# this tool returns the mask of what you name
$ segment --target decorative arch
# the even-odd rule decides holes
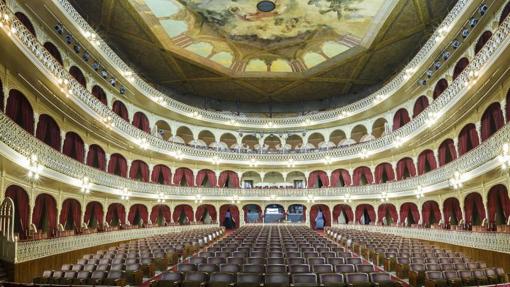
[[[54,149],[60,152],[61,146],[61,134],[60,129],[58,125],[54,119],[50,116],[46,114],[42,114],[39,118],[38,125],[37,123],[36,137]]]
[[[190,224],[193,220],[194,218],[193,213],[193,209],[190,205],[184,204],[180,204],[175,207],[173,213],[172,217],[174,222],[180,225],[186,225]]]
[[[218,179],[218,186],[221,188],[239,188],[240,186],[239,178],[236,172],[230,170],[226,170],[221,172]]]
[[[57,213],[56,200],[52,196],[48,194],[42,193],[37,196],[32,214],[32,222],[38,230],[43,232],[53,234],[57,226]]]
[[[82,71],[78,67],[74,66],[72,66],[69,71],[70,75],[80,84],[84,87],[86,87],[86,79]]]
[[[397,180],[402,180],[407,179],[407,178],[416,176],[416,169],[414,163],[412,159],[408,157],[407,157],[398,161],[396,167]]]
[[[357,167],[353,172],[353,185],[356,186],[371,184],[373,183],[373,176],[371,171],[369,167],[363,166],[359,167]]]
[[[24,13],[20,12],[16,12],[15,14],[16,18],[20,21],[27,30],[35,36],[37,36],[35,30],[35,29],[31,21]]]
[[[126,224],[126,213],[125,208],[122,204],[118,203],[111,203],[108,208],[106,217],[106,221],[110,226],[114,226],[115,227],[120,226]]]
[[[330,135],[330,141],[334,143],[338,146],[340,142],[347,139],[347,137],[344,131],[342,130],[334,130]]]
[[[29,214],[30,210],[28,193],[22,187],[15,185],[10,185],[5,192],[5,197],[11,198],[14,204],[14,232],[19,234],[20,239],[25,239],[27,238]]]
[[[489,222],[493,225],[506,225],[507,221],[510,216],[510,201],[507,188],[503,184],[499,184],[494,186],[489,190],[488,197],[488,210]]]
[[[330,184],[331,187],[337,187],[350,186],[351,184],[351,177],[348,170],[343,169],[338,169],[334,171],[333,171],[331,175],[331,179]]]
[[[53,43],[49,42],[45,42],[43,46],[54,59],[61,65],[63,65],[63,60],[60,52],[56,46]]]
[[[323,204],[314,204],[310,209],[310,222],[312,229],[316,230],[319,229],[323,229],[319,227],[318,227],[316,222],[319,211],[321,211],[323,215],[324,222],[324,226],[323,227],[331,226],[331,214],[328,206]]]
[[[453,71],[453,80],[455,80],[464,70],[469,64],[469,60],[465,57],[464,57],[460,59],[456,64]]]
[[[235,229],[239,228],[240,221],[239,216],[239,210],[237,206],[232,204],[225,204],[220,207],[220,218],[219,218],[221,226],[227,227],[225,228],[227,229]],[[228,217],[229,215],[230,219]]]
[[[192,131],[186,126],[181,126],[176,130],[175,135],[183,139],[185,143],[189,143],[194,140],[194,136]]]
[[[135,204],[130,207],[130,209],[128,215],[128,220],[131,225],[135,225],[140,226],[144,225],[148,223],[148,213],[147,208],[145,205],[141,204]]]
[[[485,45],[490,39],[492,36],[493,35],[491,31],[485,31],[479,38],[475,46],[475,54],[479,54],[478,53]]]
[[[315,132],[316,133],[312,133],[308,138],[307,142],[311,144],[316,148],[320,148],[319,144],[325,141],[324,137],[321,133]]]
[[[288,207],[287,214],[287,219],[291,222],[305,222],[306,220],[307,212],[307,208],[305,205],[301,204],[292,204]]]
[[[383,203],[385,204],[381,204],[378,208],[378,213],[377,219],[378,217],[378,223],[385,225],[392,225],[397,223],[398,221],[398,213],[396,208],[394,204],[388,203]]]
[[[264,146],[258,148],[267,149],[273,151],[277,150],[277,147],[281,147],[281,141],[279,137],[271,134],[271,135],[268,136],[264,138]]]
[[[467,195],[464,201],[464,211],[466,224],[473,226],[480,226],[483,221],[486,217],[485,207],[484,206],[482,197],[478,192],[474,192]]]
[[[481,137],[482,141],[486,140],[504,126],[504,122],[503,113],[501,109],[500,104],[496,102],[487,107],[482,116],[481,121]]]
[[[132,125],[141,130],[147,133],[150,133],[150,125],[149,121],[147,117],[144,113],[140,112],[136,112],[133,117],[133,120]]]
[[[84,162],[85,151],[84,148],[84,143],[82,139],[77,133],[71,132],[67,132],[64,141],[62,152],[66,155],[82,163]]]
[[[116,114],[121,118],[127,122],[129,122],[129,114],[126,106],[125,106],[123,102],[117,100],[117,101],[114,102],[112,107],[112,111]]]
[[[289,136],[288,137],[286,140],[286,144],[287,142],[288,146],[289,144],[291,149],[296,149],[302,146],[303,145],[303,141],[302,137],[296,134],[294,134]]]
[[[96,144],[91,144],[89,148],[87,155],[87,165],[104,171],[106,170],[106,157],[105,152],[100,146]]]
[[[59,223],[64,227],[64,230],[78,230],[81,226],[81,204],[75,199],[68,198],[62,203],[62,207],[60,213]]]
[[[236,147],[238,145],[237,138],[231,133],[225,133],[220,136],[220,142],[225,143],[227,147],[232,148],[232,147]]]
[[[94,85],[92,89],[92,95],[96,97],[99,101],[105,105],[107,105],[108,102],[106,93],[105,92],[100,86],[96,85]]]
[[[437,164],[435,156],[433,151],[429,149],[428,149],[421,152],[418,157],[418,174],[421,175],[426,173],[437,168]]]
[[[174,185],[183,186],[187,186],[191,187],[194,186],[194,178],[193,171],[188,168],[181,167],[181,168],[176,169],[173,179],[173,183]]]
[[[477,130],[475,124],[471,123],[466,125],[465,125],[460,132],[458,138],[458,146],[459,156],[460,156],[475,148],[479,145],[479,139]]]
[[[440,79],[436,84],[436,85],[433,92],[433,99],[435,99],[441,95],[448,87],[448,83],[446,79]]]
[[[458,225],[460,221],[461,219],[462,221],[462,211],[460,205],[460,203],[458,199],[454,197],[450,197],[445,200],[443,204],[443,211],[444,221],[446,225]]]
[[[149,168],[147,164],[143,161],[139,160],[134,160],[131,164],[129,174],[131,179],[138,181],[145,182],[149,182]]]
[[[337,224],[348,224],[353,222],[354,220],[354,215],[351,207],[347,204],[338,204],[334,206],[333,211],[333,222]]]
[[[427,97],[425,95],[421,95],[416,101],[413,108],[413,118],[417,117],[420,113],[424,111],[429,105],[429,101]]]
[[[440,145],[438,150],[439,156],[438,154],[439,160],[439,166],[443,166],[457,158],[457,153],[455,149],[455,145],[453,140],[451,139],[445,139]]]
[[[86,223],[89,228],[96,228],[103,225],[103,220],[104,212],[102,204],[96,201],[92,201],[87,204],[84,216],[84,222]]]
[[[510,3],[507,3],[502,12],[500,16],[499,23],[501,25],[510,13]]]
[[[361,204],[356,207],[355,215],[356,217],[356,222],[357,222],[364,225],[374,224],[376,220],[376,214],[375,210],[373,206],[369,204]]]
[[[427,227],[439,223],[441,219],[441,212],[439,206],[437,202],[432,200],[430,200],[423,203],[422,208],[423,225]]]
[[[371,133],[374,137],[375,138],[379,138],[385,135],[386,129],[387,124],[388,126],[387,120],[384,118],[379,118],[373,123],[372,128],[372,133]]]
[[[375,183],[379,184],[382,183],[390,182],[394,180],[395,180],[395,176],[393,168],[391,164],[386,162],[378,165],[376,167],[374,172],[375,176]]]
[[[11,90],[7,101],[6,110],[6,115],[10,118],[17,124],[28,132],[33,135],[34,133],[34,115],[33,111],[32,106],[25,96],[21,92],[17,90]]]
[[[328,187],[329,185],[329,179],[325,171],[317,170],[315,170],[309,174],[308,181],[308,188],[317,188]]]
[[[257,137],[251,134],[249,134],[242,137],[241,144],[242,145],[244,149],[248,149],[252,150],[256,148],[254,147],[259,144]]]
[[[407,202],[403,204],[402,204],[400,208],[400,223],[405,225],[403,226],[410,226],[414,224],[418,224],[420,221],[420,214],[418,208],[416,204],[411,202]]]
[[[217,183],[216,175],[215,172],[209,169],[202,169],[197,173],[195,181],[196,186],[203,187],[216,187]]]
[[[171,180],[171,172],[170,168],[165,165],[161,164],[157,164],[159,165],[154,166],[151,176],[151,182],[160,184],[169,185],[172,183]]]
[[[150,216],[151,223],[154,225],[163,226],[165,226],[171,222],[171,212],[169,206],[168,206],[164,204],[160,204],[153,206]]]
[[[198,205],[195,215],[195,221],[198,222],[207,224],[211,224],[217,222],[217,213],[216,209],[213,205],[209,204],[203,204],[199,206]]]
[[[158,120],[155,124],[157,130],[157,134],[164,140],[167,141],[172,137],[172,131],[170,126],[166,121],[162,120]]]
[[[108,164],[108,173],[116,175],[123,177],[127,177],[127,161],[121,154],[115,153],[110,156],[110,158]]]
[[[400,108],[395,114],[393,120],[393,129],[394,131],[400,128],[406,124],[410,121],[409,113],[408,112],[405,108]]]
[[[198,135],[198,139],[203,140],[207,145],[208,146],[212,143],[216,142],[216,139],[214,135],[211,131],[207,130],[202,130]]]

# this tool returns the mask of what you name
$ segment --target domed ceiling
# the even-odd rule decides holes
[[[307,112],[350,103],[358,99],[387,80],[413,56],[433,29],[434,24],[441,21],[455,1],[435,0],[147,0],[89,0],[85,6],[83,1],[73,0],[76,8],[111,44],[116,51],[152,84],[187,103],[213,109],[250,112]]]

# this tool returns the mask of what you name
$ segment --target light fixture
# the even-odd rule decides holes
[[[351,116],[351,112],[346,111],[342,111],[339,116],[339,119],[343,119],[348,117]]]
[[[415,72],[415,69],[413,68],[407,68],[404,72],[403,79],[406,80],[406,81],[410,79]]]
[[[129,200],[131,194],[130,193],[127,188],[123,188],[121,192],[121,200]]]
[[[348,193],[344,195],[344,200],[343,198],[344,203],[351,203],[352,201],[351,196],[352,195]]]
[[[417,200],[418,199],[423,198],[424,196],[424,195],[421,185],[418,185],[415,192]]]
[[[323,160],[324,164],[328,165],[332,164],[333,160],[330,156],[325,156],[325,158]]]
[[[397,136],[394,141],[393,144],[394,147],[396,148],[400,148],[407,140],[407,139],[400,136]]]
[[[147,138],[141,138],[137,140],[136,141],[136,142],[139,146],[141,149],[146,150],[148,149],[150,145],[149,144]]]
[[[110,129],[113,129],[111,128],[115,127],[115,122],[114,124],[113,119],[111,116],[107,116],[101,119],[101,120],[106,127]]]
[[[90,179],[86,176],[82,178],[81,183],[80,190],[82,193],[89,194],[91,190],[91,184]]]
[[[198,195],[195,195],[195,199],[194,202],[197,203],[201,203],[203,202],[202,197],[199,193]]]
[[[359,153],[359,157],[362,159],[366,159],[373,153],[371,152],[366,149],[361,149],[363,150]]]
[[[387,192],[382,192],[381,197],[381,202],[388,202],[388,196]]]
[[[176,150],[178,151],[174,151],[170,152],[170,156],[171,156],[178,160],[182,160],[184,156],[183,152],[180,150]]]
[[[315,203],[315,198],[312,194],[308,194],[310,195],[307,195],[307,203]]]
[[[378,104],[388,98],[388,95],[386,94],[378,94],[373,101],[374,106],[375,105]]]
[[[122,71],[122,74],[126,79],[128,82],[133,82],[134,80],[134,73],[131,71],[124,71],[123,73]]]
[[[163,193],[159,193],[158,196],[157,202],[160,203],[164,203],[165,201],[165,197]]]
[[[432,127],[437,121],[440,115],[439,113],[433,112],[429,112],[427,115],[426,125],[429,127]]]
[[[214,156],[211,160],[211,161],[214,165],[218,165],[222,162],[222,158],[221,160],[218,156]]]
[[[238,196],[239,195],[235,195],[232,197],[232,201],[230,201],[234,204],[236,203],[239,204],[241,202]]]
[[[313,123],[308,117],[304,122],[303,120],[302,126],[308,126],[313,124]]]
[[[267,123],[263,126],[266,128],[274,128],[277,126],[271,121]]]
[[[456,190],[462,188],[463,184],[463,180],[462,175],[459,171],[455,171],[452,178],[449,180],[450,184],[451,187]]]
[[[257,167],[259,163],[257,162],[255,158],[251,158],[249,162],[249,166],[252,167]]]
[[[290,158],[287,163],[287,167],[289,168],[293,168],[295,167],[295,163],[293,158]]]
[[[41,172],[42,172],[43,168],[43,166],[39,163],[38,158],[36,154],[32,154],[29,159],[28,168],[28,176],[29,178],[34,180],[38,180]]]
[[[508,143],[505,143],[502,148],[503,151],[502,155],[499,156],[499,161],[503,170],[507,170],[510,166],[510,157],[509,153],[510,147]]]
[[[199,119],[203,116],[197,111],[194,111],[191,115],[190,117],[197,119]]]

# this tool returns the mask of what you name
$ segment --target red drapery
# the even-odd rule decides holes
[[[86,87],[86,81],[85,77],[82,72],[78,67],[74,66],[72,66],[69,71],[69,72],[74,79],[80,84],[84,87]]]
[[[25,14],[20,12],[16,12],[15,14],[16,18],[20,21],[27,30],[35,36],[36,36],[35,30],[33,25],[30,20]]]
[[[204,204],[199,206],[198,205],[195,215],[195,221],[197,222],[201,222],[206,210],[208,211],[209,216],[210,216],[212,221],[217,221],[217,214],[215,207],[209,204]]]
[[[137,214],[141,220],[143,220],[144,224],[148,222],[148,213],[147,208],[145,205],[139,204],[135,204],[130,207],[130,209],[128,215],[128,220],[132,225],[137,224],[139,223],[135,221]]]
[[[63,153],[68,156],[78,161],[83,163],[84,159],[84,143],[80,136],[77,134],[73,132],[67,132],[66,135],[64,142],[63,149]]]
[[[433,99],[435,99],[441,95],[447,88],[448,86],[448,82],[444,79],[442,79],[438,81],[434,89],[433,94]]]
[[[205,187],[215,187],[216,185],[216,177],[215,173],[211,170],[207,169],[203,169],[198,172],[196,178],[196,186],[204,186],[206,183]],[[207,182],[205,181],[207,178]]]
[[[109,205],[106,217],[106,221],[111,225],[112,225],[112,221],[116,216],[121,224],[125,224],[126,219],[126,215],[124,206],[122,204],[118,203],[114,203]]]
[[[95,144],[89,146],[89,150],[87,156],[87,165],[104,171],[106,168],[106,159],[104,150],[99,146]]]
[[[452,139],[445,139],[447,140],[443,141],[439,147],[439,166],[442,166],[456,159],[457,158],[457,154],[455,149],[455,145]]]
[[[183,204],[179,205],[174,208],[173,217],[174,222],[177,223],[179,220],[179,216],[180,216],[182,211],[184,211],[185,216],[187,217],[190,222],[192,222],[194,218],[193,214],[193,210],[191,206]]]
[[[510,121],[510,88],[507,92],[506,99],[505,114],[506,112],[506,120],[507,122]]]
[[[140,160],[134,160],[131,165],[130,170],[130,178],[134,180],[138,180],[144,182],[149,182],[149,169],[148,165],[144,162]]]
[[[170,208],[166,205],[160,204],[154,206],[151,211],[150,217],[152,224],[158,224],[160,214],[162,215],[164,224],[165,223],[170,223],[171,221],[171,213]]]
[[[393,222],[396,223],[397,223],[398,219],[398,215],[396,207],[393,204],[387,203],[383,204],[381,204],[378,208],[378,222],[381,223],[383,222],[384,217],[388,214],[390,215]]]
[[[220,173],[218,180],[218,186],[220,187],[239,188],[240,184],[238,174],[233,171],[228,170]]]
[[[110,159],[108,165],[108,173],[114,174],[122,177],[126,177],[127,175],[127,162],[125,158],[121,155],[116,153],[110,156]]]
[[[496,214],[498,205],[500,205],[502,213],[505,219],[507,219],[510,215],[510,201],[506,187],[503,185],[499,184],[492,187],[489,192],[488,197],[488,209],[489,219],[490,223],[495,223],[496,219]]]
[[[63,66],[63,62],[62,57],[58,49],[54,44],[50,42],[46,42],[43,46],[50,54],[53,58]]]
[[[464,57],[465,58],[460,59],[457,63],[454,68],[453,75],[453,80],[455,80],[464,70],[469,64],[469,60],[468,59]]]
[[[73,199],[66,199],[62,204],[62,208],[60,212],[60,217],[59,221],[63,226],[66,230],[72,230],[81,226],[81,206],[79,202],[77,200]],[[72,223],[73,227],[71,229],[66,227],[67,226],[69,215],[72,219]]]
[[[437,202],[430,200],[431,201],[426,201],[422,206],[422,210],[423,224],[427,225],[431,225],[437,223],[441,220],[441,214],[439,206]],[[431,220],[431,214],[435,215],[434,216],[434,221]]]
[[[462,155],[466,153],[479,145],[479,139],[477,130],[475,125],[473,123],[465,125],[459,134],[458,141],[458,145],[459,155]]]
[[[443,204],[443,210],[444,220],[445,224],[450,224],[450,217],[455,218],[455,222],[459,222],[462,218],[462,212],[460,206],[460,204],[457,198],[452,197],[447,199],[446,199],[444,203]]]
[[[424,96],[420,96],[416,101],[413,108],[413,118],[414,118],[420,114],[422,112],[429,106],[429,102],[427,97],[423,95]]]
[[[149,121],[146,115],[141,112],[136,112],[134,115],[132,124],[139,129],[148,133],[150,133],[150,126]]]
[[[347,223],[349,223],[353,222],[354,218],[353,212],[351,207],[349,205],[345,204],[339,204],[335,206],[333,210],[333,221],[334,223],[338,223],[338,218],[342,212],[343,212],[347,220]]]
[[[482,116],[481,123],[481,137],[482,141],[486,140],[497,131],[504,126],[504,120],[502,111],[499,103],[493,103],[487,108]]]
[[[220,208],[220,215],[219,220],[221,225],[223,226],[224,224],[225,217],[227,210],[230,210],[231,216],[235,223],[235,228],[239,228],[240,222],[239,209],[234,205],[226,204],[228,205],[222,205]]]
[[[190,169],[186,168],[178,168],[175,172],[173,180],[174,185],[180,185],[183,179],[185,179],[185,185],[188,186],[194,186],[193,172]]]
[[[89,226],[92,215],[97,223],[97,224],[102,225],[103,223],[103,216],[104,214],[102,205],[98,202],[94,201],[93,202],[89,202],[86,207],[86,210],[84,216],[84,222]]]
[[[464,210],[465,208],[465,220],[467,224],[473,224],[473,212],[474,212],[473,208],[476,208],[476,210],[481,220],[485,219],[485,209],[481,195],[475,192],[473,192],[468,195],[465,199]]]
[[[129,115],[128,111],[126,107],[123,103],[119,101],[115,101],[112,107],[112,111],[118,115],[120,117],[126,121],[129,122]]]
[[[92,95],[94,95],[99,101],[105,105],[107,105],[107,98],[106,94],[102,88],[96,85],[92,88]]]
[[[334,171],[333,171],[331,175],[331,179],[330,186],[333,187],[346,186],[350,186],[351,184],[351,177],[348,171],[344,169],[338,169]]]
[[[507,3],[502,12],[500,16],[499,23],[500,24],[502,24],[506,18],[510,13],[510,3]]]
[[[399,109],[395,114],[393,120],[393,130],[396,130],[408,123],[410,120],[409,114],[407,110],[403,108],[401,109]]]
[[[363,166],[362,166],[357,168],[353,171],[353,185],[356,186],[362,185],[364,183],[362,179],[363,177],[365,180],[367,185],[368,184],[372,184],[373,182],[373,176],[371,171],[369,167]]]
[[[56,150],[60,151],[61,145],[61,139],[60,128],[51,116],[44,114],[39,117],[39,121],[37,127],[36,133],[36,137],[42,141]]]
[[[51,196],[47,194],[41,194],[37,196],[32,216],[32,223],[36,226],[38,230],[42,230],[44,226],[51,232],[55,230],[57,223],[57,212],[56,203],[55,199]]]
[[[170,168],[164,165],[157,165],[153,168],[151,176],[151,180],[153,183],[157,183],[166,185],[170,185],[171,183],[171,173]]]
[[[331,226],[331,214],[328,206],[327,206],[323,204],[316,204],[311,207],[310,212],[310,223],[312,228],[315,229],[316,225],[316,221],[315,221],[319,208],[322,212],[324,217],[324,226]]]
[[[24,189],[20,187],[15,185],[10,185],[7,189],[5,193],[5,197],[8,197],[12,199],[14,203],[15,213],[15,231],[19,232],[22,239],[26,238],[26,231],[28,230],[29,210],[30,209],[28,195]]]
[[[397,162],[396,171],[397,169],[397,180],[402,180],[408,177],[413,177],[416,175],[416,171],[414,163],[412,159],[407,157],[402,159]]]
[[[434,153],[432,150],[425,150],[419,154],[418,159],[418,174],[421,175],[427,172],[427,167],[431,170],[437,169],[437,165]]]
[[[394,172],[392,167],[391,164],[387,163],[381,163],[376,167],[374,172],[375,174],[375,183],[382,183],[392,181],[396,178],[395,177]]]
[[[369,219],[370,223],[374,223],[376,219],[376,214],[375,210],[373,206],[369,204],[361,204],[356,207],[355,216],[356,214],[356,222],[358,222],[359,223],[363,215],[365,210],[366,210],[369,217]]]
[[[317,170],[310,173],[308,179],[308,188],[327,187],[329,186],[329,179],[327,175],[324,171]],[[319,183],[319,179],[322,184],[320,187]]]
[[[482,49],[492,36],[492,32],[490,31],[485,31],[479,38],[475,46],[475,54],[476,54]]]
[[[409,214],[411,214],[414,223],[418,223],[420,219],[420,216],[418,208],[414,203],[407,202],[407,203],[402,204],[400,208],[400,223],[404,223]]]
[[[22,93],[16,90],[12,90],[9,92],[9,96],[7,100],[6,115],[28,132],[33,135],[34,131],[34,116],[32,107],[29,101],[25,97]]]

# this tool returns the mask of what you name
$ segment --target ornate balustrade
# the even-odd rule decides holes
[[[468,247],[505,253],[510,253],[510,234],[489,232],[482,232],[457,231],[434,229],[425,229],[397,227],[365,225],[346,225],[338,224],[332,226],[333,228],[346,229],[352,229],[364,231],[375,232],[397,235],[403,237],[427,240]]]

